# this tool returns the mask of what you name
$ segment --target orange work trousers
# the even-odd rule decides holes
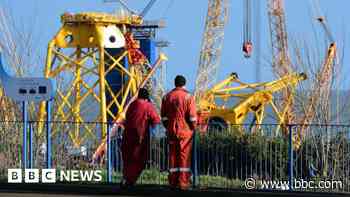
[[[187,136],[189,137],[183,137],[179,138],[175,137],[171,137],[169,140],[169,168],[170,166],[168,179],[171,187],[178,187],[182,189],[188,189],[190,185],[191,169],[191,165],[192,143],[192,136]]]

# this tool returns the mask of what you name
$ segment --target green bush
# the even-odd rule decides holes
[[[206,174],[216,176],[221,176],[231,178],[239,178],[244,180],[246,178],[259,175],[264,177],[271,176],[286,177],[287,173],[288,151],[288,141],[281,137],[273,137],[251,134],[241,134],[239,135],[235,132],[220,131],[222,132],[214,132],[201,136],[199,142],[199,167],[200,174]]]
[[[219,176],[215,176],[201,175],[199,178],[199,183],[200,187],[204,187],[223,188],[243,188],[244,184],[244,181],[237,179],[229,179],[225,177]]]
[[[230,179],[225,177],[219,176],[201,175],[198,180],[199,180],[200,187],[206,187],[227,188],[241,188],[243,184],[244,184],[242,180],[232,179]],[[152,168],[143,171],[142,175],[138,178],[137,184],[141,184],[160,185],[167,185],[168,183],[168,173],[166,172],[160,172],[158,169]],[[122,173],[120,172],[113,172],[112,174],[112,178],[113,182],[118,183],[121,181],[122,177]],[[102,176],[104,181],[107,181],[107,171],[103,170]]]

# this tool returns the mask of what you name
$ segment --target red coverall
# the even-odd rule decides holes
[[[122,143],[123,172],[124,178],[128,184],[134,184],[145,167],[149,154],[149,134],[150,136],[149,128],[154,126],[160,123],[160,118],[157,113],[155,108],[151,103],[146,100],[142,99],[138,99],[130,104],[126,113],[125,124],[125,130],[123,134]]]
[[[190,170],[191,162],[192,140],[193,131],[194,131],[197,119],[196,111],[196,107],[194,97],[189,94],[184,88],[177,87],[167,94],[162,100],[161,113],[163,123],[167,130],[167,134],[169,142],[169,163],[170,167],[169,172],[169,183],[171,187],[179,187],[182,189],[187,189],[190,185],[190,178],[191,174]]]

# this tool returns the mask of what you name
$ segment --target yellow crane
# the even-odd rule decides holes
[[[200,54],[199,63],[195,85],[195,97],[197,102],[203,98],[203,92],[211,87],[215,84],[217,75],[217,70],[220,63],[221,53],[222,48],[224,39],[224,29],[227,22],[228,12],[228,0],[208,0],[208,9],[206,17],[205,28],[203,36]]]
[[[328,45],[326,56],[322,66],[317,74],[314,86],[312,87],[312,91],[309,98],[305,112],[304,116],[300,117],[299,123],[302,127],[298,128],[298,133],[295,145],[298,148],[301,144],[302,141],[309,126],[312,123],[317,111],[317,107],[319,106],[321,101],[328,101],[331,88],[332,72],[334,65],[336,57],[336,44],[334,40],[328,27],[327,26],[323,17],[316,18],[321,24],[330,42],[329,47]]]
[[[284,0],[268,0],[268,9],[269,23],[271,40],[272,54],[272,66],[274,70],[278,76],[282,76],[291,72],[291,64],[289,56],[288,47],[288,41],[286,25],[285,18],[284,4]]]
[[[256,124],[261,124],[264,116],[264,106],[270,102],[278,117],[278,123],[283,124],[289,124],[293,118],[292,116],[293,92],[296,85],[303,77],[297,78],[292,74],[288,50],[287,34],[285,22],[285,18],[283,0],[268,0],[268,7],[269,21],[271,36],[273,62],[273,67],[279,79],[269,85],[276,83],[280,85],[281,89],[275,90],[261,90],[262,85],[267,83],[247,84],[241,82],[233,75],[219,83],[215,85],[216,75],[219,63],[224,34],[224,28],[227,20],[228,12],[228,2],[224,0],[209,0],[208,9],[205,26],[198,70],[197,72],[195,97],[199,110],[200,124],[206,125],[213,122],[217,123],[220,122],[226,124],[243,124],[248,112],[255,112]],[[252,49],[252,45],[250,37],[251,26],[251,0],[244,0],[245,13],[244,28],[244,38],[243,49],[245,57],[249,57]],[[243,86],[235,87],[235,90],[243,90],[247,88],[254,91],[253,93],[229,94],[222,94],[229,89],[222,88],[235,81]],[[239,98],[239,103],[235,106],[226,108],[221,105],[217,105],[215,100],[219,98],[223,98],[227,100],[234,97]],[[274,92],[283,90],[283,102],[279,104],[280,112],[277,112],[277,107],[272,101],[272,94],[270,91]],[[286,79],[285,84],[281,83]]]
[[[247,84],[239,80],[237,74],[233,73],[226,79],[222,81],[205,92],[202,100],[198,104],[199,107],[200,125],[206,125],[206,123],[219,124],[224,126],[229,124],[233,124],[239,126],[240,124],[244,124],[249,113],[253,113],[257,124],[262,124],[263,122],[266,106],[270,104],[277,118],[278,124],[282,124],[285,116],[285,109],[279,110],[273,101],[273,94],[290,87],[294,87],[301,81],[307,79],[306,74],[302,73],[296,74],[288,74],[274,81],[268,82]],[[218,104],[219,99],[226,101],[233,98],[238,99],[238,102],[232,106],[225,106],[225,104]],[[276,132],[278,132],[279,127],[278,127]]]
[[[268,8],[269,24],[271,40],[272,54],[272,64],[273,70],[279,78],[292,72],[291,61],[289,56],[287,31],[285,17],[284,4],[284,0],[268,0]],[[285,124],[289,124],[293,123],[295,118],[293,112],[293,96],[294,88],[286,88],[282,93],[282,100],[279,105],[286,108],[286,110],[283,122]]]

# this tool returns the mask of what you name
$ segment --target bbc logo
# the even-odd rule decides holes
[[[40,174],[39,169],[25,169],[23,174],[23,169],[8,169],[8,183],[22,183],[24,176],[24,183],[39,183],[41,178],[41,183],[56,183],[56,180],[62,182],[101,182],[103,177],[102,176],[102,170],[58,170],[56,176],[56,169],[42,169]],[[57,175],[57,180],[56,178]]]
[[[23,177],[22,174],[22,169],[8,169],[8,183],[22,183],[24,177],[24,182],[27,183],[39,183],[39,179],[40,175],[39,173],[39,169],[25,169],[24,171],[24,175]],[[41,182],[44,183],[55,183],[56,181],[56,169],[42,169],[41,172]]]

